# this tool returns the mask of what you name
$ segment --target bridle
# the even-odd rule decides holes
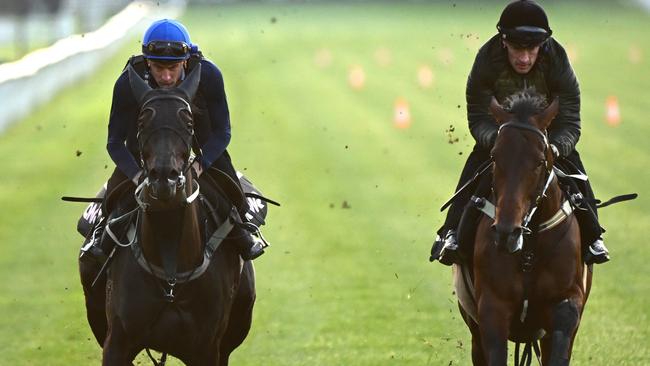
[[[175,182],[176,188],[185,192],[186,177],[195,157],[191,154],[194,135],[194,129],[193,120],[192,118],[185,129],[180,127],[167,125],[148,128],[143,128],[143,124],[139,122],[137,136],[140,158],[143,169],[144,180],[137,188],[135,192],[136,200],[141,208],[145,210],[149,209],[149,204],[142,200],[142,192],[144,188],[149,186],[150,182],[148,175],[149,170],[144,159],[143,154],[144,148],[151,137],[156,134],[166,130],[171,131],[182,141],[188,152],[188,159],[184,162],[178,177]],[[189,102],[180,96],[171,94],[164,94],[160,95],[156,95],[144,101],[141,106],[138,119],[142,118],[144,111],[149,110],[153,113],[151,119],[155,118],[156,110],[152,107],[148,105],[155,101],[169,99],[182,102],[185,105],[177,110],[176,115],[180,118],[181,112],[186,111],[192,116],[191,106]],[[185,204],[190,204],[195,200],[199,193],[200,188],[198,182],[194,179],[195,191],[184,199]],[[150,198],[157,200],[158,198],[150,194]]]
[[[498,130],[498,135],[504,128],[515,128],[534,132],[537,136],[541,138],[544,144],[544,158],[541,163],[545,165],[545,172],[542,179],[539,180],[536,197],[531,203],[521,225],[522,233],[530,234],[533,231],[528,227],[532,218],[539,206],[555,176],[555,172],[553,168],[553,163],[549,159],[550,146],[547,134],[541,130],[537,128],[527,124],[519,122],[508,122],[501,125]],[[518,241],[518,248],[523,244],[523,236],[520,235]],[[494,157],[490,158],[494,163]]]

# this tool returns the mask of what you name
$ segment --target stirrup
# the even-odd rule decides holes
[[[265,243],[257,237],[251,234],[254,242],[252,246],[245,250],[241,253],[242,259],[247,260],[253,260],[265,253],[264,246]]]
[[[588,247],[586,251],[584,260],[585,264],[589,265],[594,264],[600,264],[608,262],[610,259],[609,253],[602,239],[603,238],[599,238]]]
[[[440,257],[441,252],[444,245],[444,239],[439,235],[437,235],[432,246],[430,253],[429,261],[432,262],[439,259]]]
[[[105,218],[103,216],[95,225],[93,229],[92,234],[89,240],[86,244],[81,247],[80,252],[79,258],[83,260],[93,260],[100,263],[105,263],[107,256],[101,247],[101,241],[104,233],[106,222]]]
[[[240,225],[249,236],[248,238],[244,239],[248,245],[250,241],[254,242],[249,247],[243,248],[240,254],[243,260],[253,260],[265,253],[265,249],[270,245],[264,237],[260,231],[258,226],[250,222],[245,222]]]

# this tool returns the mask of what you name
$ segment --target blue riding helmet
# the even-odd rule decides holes
[[[142,52],[145,57],[149,59],[165,61],[182,61],[189,58],[193,48],[188,31],[180,22],[168,19],[163,19],[155,22],[148,28],[144,34],[142,44]]]

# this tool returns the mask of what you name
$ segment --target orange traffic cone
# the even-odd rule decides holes
[[[411,121],[411,116],[409,103],[405,99],[400,97],[396,99],[394,106],[394,123],[395,127],[402,129],[406,129],[406,128],[410,127]]]
[[[364,69],[360,66],[356,65],[349,68],[348,78],[348,82],[352,89],[359,90],[363,88],[365,84],[366,77]]]
[[[618,100],[616,96],[609,96],[606,101],[606,119],[607,123],[611,126],[618,126],[621,122],[621,118],[619,105]]]

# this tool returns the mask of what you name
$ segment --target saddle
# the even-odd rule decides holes
[[[240,172],[236,172],[242,188],[226,174],[218,169],[210,168],[209,174],[202,175],[199,181],[202,187],[203,198],[213,206],[217,206],[218,199],[216,195],[222,194],[233,204],[241,216],[258,227],[264,225],[268,209],[268,203],[278,204],[272,200],[265,198],[249,179]],[[91,202],[86,208],[78,220],[77,230],[85,239],[90,236],[95,225],[103,218],[102,209],[102,203],[104,207],[104,212],[111,212],[113,217],[117,215],[116,208],[122,205],[122,201],[130,201],[134,203],[133,196],[135,187],[130,181],[125,180],[106,196],[106,183],[96,196],[97,199],[103,199],[103,203],[97,202]],[[215,189],[207,189],[211,186]],[[117,210],[123,213],[127,211]]]

